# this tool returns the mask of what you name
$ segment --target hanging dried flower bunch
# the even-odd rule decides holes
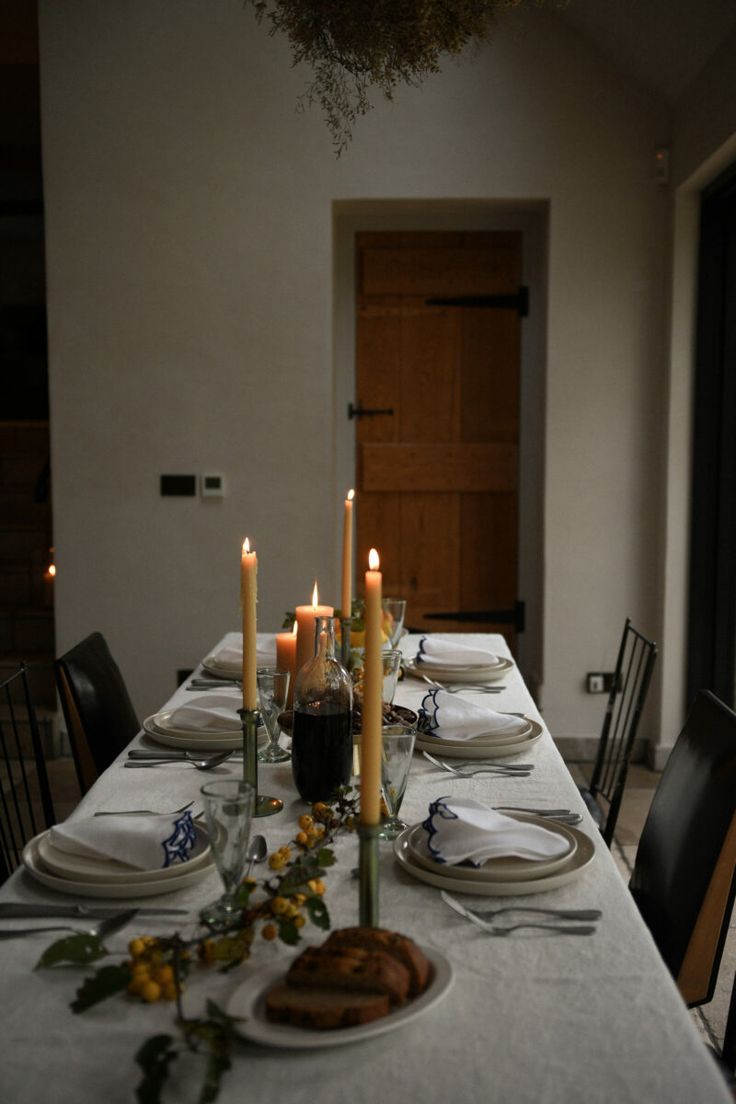
[[[338,155],[350,142],[354,122],[371,108],[368,92],[374,85],[390,100],[397,84],[418,85],[429,75],[438,72],[441,54],[457,55],[469,41],[481,42],[487,36],[498,12],[516,6],[521,0],[245,0],[254,6],[258,20],[267,20],[273,33],[284,32],[291,42],[294,65],[303,62],[311,66],[314,77],[303,97],[310,103],[320,103]]]

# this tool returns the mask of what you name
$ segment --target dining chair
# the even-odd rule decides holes
[[[634,628],[630,619],[626,618],[590,783],[588,787],[580,787],[581,793],[608,846],[611,845],[625,787],[629,764],[657,653],[657,646]]]
[[[0,882],[4,881],[20,863],[24,844],[41,830],[55,824],[55,816],[37,719],[30,692],[26,665],[21,663],[18,670],[0,682],[0,772],[2,776],[0,788]]]
[[[102,634],[95,631],[55,661],[56,680],[81,792],[85,793],[137,733],[140,727],[122,675]]]
[[[688,1007],[708,1003],[713,996],[736,889],[736,714],[710,691],[699,691],[659,782],[639,842],[629,889]],[[736,1052],[736,1021],[727,1037],[732,1059]]]

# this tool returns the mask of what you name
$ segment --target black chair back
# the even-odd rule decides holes
[[[83,794],[136,735],[140,727],[121,673],[102,634],[94,632],[57,660],[55,664],[56,679],[80,786]]]
[[[38,724],[29,688],[26,665],[21,663],[19,670],[0,683],[0,757],[2,773],[2,783],[0,787],[0,881],[4,881],[21,862],[23,848],[29,839],[56,822]]]
[[[640,840],[630,886],[634,899],[687,1005],[693,1006],[712,1000],[736,886],[736,714],[708,691],[700,691],[697,696],[659,782]]]
[[[618,818],[630,761],[641,715],[649,688],[658,648],[633,627],[631,620],[627,618],[623,631],[615,671],[605,714],[590,786],[582,789],[582,794],[603,835],[604,841],[610,846]]]

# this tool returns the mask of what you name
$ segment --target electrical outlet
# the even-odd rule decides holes
[[[603,693],[609,693],[614,683],[614,672],[591,672],[586,675],[586,688],[587,692],[592,694]]]

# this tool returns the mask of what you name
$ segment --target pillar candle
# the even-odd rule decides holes
[[[362,720],[361,751],[361,785],[360,820],[364,825],[377,825],[380,819],[383,666],[381,642],[382,596],[382,576],[379,570],[379,558],[375,549],[371,549],[369,556],[369,569],[365,575],[365,627],[364,690]]]
[[[243,684],[243,709],[250,710],[257,710],[257,680],[256,676],[257,662],[256,609],[257,587],[257,557],[255,551],[251,551],[247,537],[242,547],[241,562],[241,595],[243,642],[242,680]]]
[[[315,581],[311,605],[302,605],[296,607],[297,631],[296,658],[296,672],[298,673],[301,668],[314,654],[315,630],[315,617],[330,617],[334,615],[333,607],[319,604],[318,587]]]
[[[290,676],[286,706],[292,708],[296,666],[297,624],[295,620],[291,631],[276,634],[276,664],[278,669],[288,671]]]
[[[349,618],[351,614],[352,599],[353,547],[353,500],[355,491],[350,489],[344,503],[344,517],[343,544],[341,612],[343,618]]]

